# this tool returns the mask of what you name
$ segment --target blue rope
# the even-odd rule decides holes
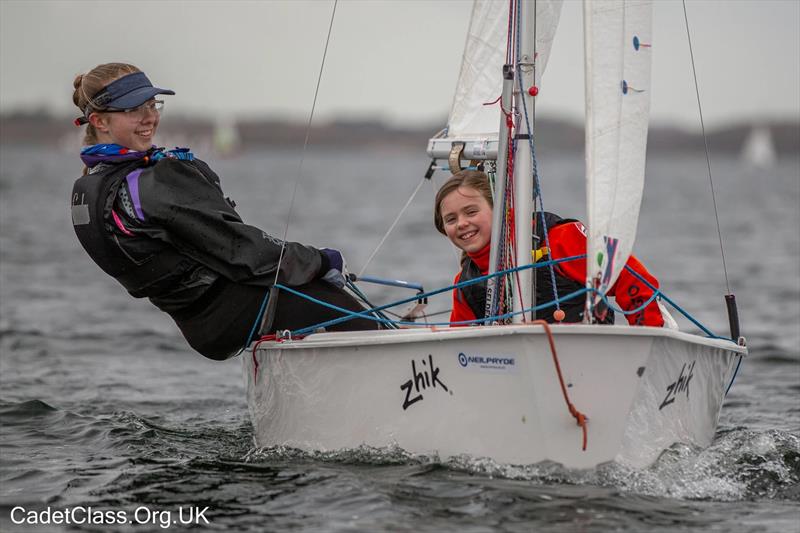
[[[370,314],[374,309],[361,313],[342,308],[317,299],[281,285],[275,285],[279,288],[306,299],[312,302],[347,315],[342,317],[290,332],[296,336],[302,336],[320,329],[359,317],[385,324],[419,326],[420,324],[416,322],[391,320],[377,317],[376,315]],[[555,300],[546,303],[519,311],[507,313],[487,318],[491,321],[497,321],[507,319],[519,314],[535,312],[556,305]],[[485,322],[485,318],[462,321],[426,323],[427,326],[471,325]],[[564,301],[580,295],[591,289],[582,288],[561,298]]]
[[[718,336],[714,334],[695,319],[662,292],[656,288],[647,280],[626,264],[625,268],[637,278],[644,283],[658,294],[674,308],[680,312],[685,317],[697,326],[711,338],[734,341],[735,343],[737,341],[731,338]],[[733,375],[725,393],[725,397],[730,390],[737,376],[742,360],[742,355],[739,355],[739,360]]]
[[[487,318],[463,321],[451,322],[440,324],[429,324],[432,325],[469,325],[477,323],[492,322],[504,320],[523,313],[534,313],[537,311],[550,307],[557,306],[562,302],[573,298],[589,291],[590,289],[584,287],[560,298],[556,300],[549,301],[542,304],[515,312],[509,312],[502,315],[498,315]],[[414,323],[414,325],[420,325],[415,323]]]
[[[450,291],[482,282],[490,278],[505,275],[517,271],[532,268],[539,268],[558,263],[584,258],[585,254],[566,258],[525,265],[489,274],[425,293],[370,309],[363,312],[357,312],[335,306],[304,294],[284,285],[276,284],[275,287],[286,291],[328,308],[341,312],[345,316],[295,331],[294,334],[301,335],[318,329],[350,320],[356,318],[364,318],[380,322],[385,322],[381,319],[375,319],[374,313],[393,307]],[[404,323],[396,321],[387,321],[403,325],[411,324],[420,325],[417,323]],[[451,323],[432,323],[430,325],[447,325]],[[513,313],[500,316],[506,317],[515,316]],[[476,322],[483,321],[487,319],[473,321]]]
[[[294,331],[292,335],[304,335],[314,331],[357,318],[362,318],[389,325],[421,325],[416,322],[392,320],[379,313],[386,309],[482,282],[488,279],[527,269],[549,267],[556,264],[586,258],[584,254],[560,259],[544,261],[539,263],[525,265],[485,275],[411,297],[360,312],[342,308],[307,295],[281,284],[275,284],[276,288],[283,290],[322,306],[342,313],[344,316]],[[662,298],[698,327],[710,338],[734,341],[726,337],[717,336],[669,298],[660,290],[632,269],[626,264],[625,268],[654,291],[654,295],[638,308],[628,312],[611,306],[606,295],[601,296],[605,304],[624,315],[640,312],[658,296]],[[598,293],[594,288],[583,288],[567,295],[533,307],[514,312],[466,321],[426,323],[426,325],[437,326],[464,325],[504,320],[519,314],[533,312],[550,307],[557,306],[562,302],[588,292]],[[267,304],[265,299],[261,309]]]
[[[352,291],[366,304],[373,308],[374,306],[367,298],[365,294],[360,290],[352,280],[347,279],[346,284],[348,288]],[[377,317],[382,319],[389,320],[389,318],[383,313],[379,311],[375,311],[374,314]]]
[[[461,168],[461,170],[478,170],[478,166],[469,166]],[[446,171],[451,171],[450,167],[449,166],[447,167],[441,167],[441,170]]]
[[[247,348],[252,341],[256,329],[260,324],[262,320],[262,317],[269,299],[270,291],[268,289],[263,299],[258,313],[251,329],[248,335],[244,345],[238,353],[236,354],[237,356],[247,349]]]
[[[284,285],[276,283],[275,287],[330,309],[335,310],[347,315],[343,317],[314,325],[294,331],[293,334],[300,335],[314,331],[323,327],[356,318],[362,318],[379,322],[391,322],[390,320],[379,318],[375,316],[380,307],[360,312],[354,311],[337,306],[302,293]]]
[[[734,340],[727,337],[719,336],[714,334],[668,297],[659,289],[655,287],[644,278],[627,265],[624,266],[627,270],[653,290],[654,294],[649,298],[639,307],[629,311],[625,311],[617,306],[611,304],[606,294],[599,295],[603,302],[611,309],[624,315],[631,315],[642,311],[659,296],[666,301],[688,319],[702,330],[708,337],[723,340]],[[599,294],[599,292],[592,288],[592,292]]]
[[[658,292],[661,296],[663,300],[667,301],[670,305],[703,331],[707,336],[711,338],[735,341],[727,337],[718,336],[713,333],[671,299],[661,292],[658,288],[654,287],[651,283],[626,264],[625,269],[653,290]]]
[[[628,315],[632,315],[638,313],[642,311],[660,295],[662,294],[660,290],[656,289],[653,295],[644,302],[641,306],[637,308],[632,310],[626,311],[612,304],[609,300],[606,294],[602,294],[601,297],[602,301],[611,309],[615,312],[617,312],[627,316]]]
[[[740,353],[736,368],[729,384],[724,395],[727,396],[737,376],[743,357]]]

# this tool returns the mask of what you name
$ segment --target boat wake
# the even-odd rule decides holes
[[[289,461],[325,462],[371,466],[411,466],[438,467],[467,474],[551,485],[592,485],[647,496],[703,501],[780,500],[796,501],[800,499],[800,437],[781,430],[756,431],[739,428],[719,431],[714,443],[705,450],[681,444],[666,450],[653,465],[645,469],[634,469],[618,463],[608,463],[591,470],[572,470],[551,462],[528,465],[513,465],[500,463],[488,458],[477,458],[464,455],[442,460],[436,455],[420,455],[410,453],[397,446],[378,448],[363,446],[352,449],[308,452],[285,446],[250,449],[243,460],[248,463],[266,463]]]
[[[438,464],[442,463],[437,454],[429,455],[413,454],[396,445],[389,447],[380,448],[363,445],[357,448],[328,451],[306,451],[291,447],[282,445],[267,447],[256,447],[249,450],[243,461],[250,463],[259,463],[281,461],[314,461],[344,464],[357,464],[373,466],[416,465]]]
[[[600,483],[617,486],[624,490],[644,494],[694,500],[730,501],[763,499],[796,500],[800,497],[800,438],[787,432],[778,430],[758,431],[737,428],[718,433],[715,443],[703,451],[683,445],[677,445],[664,452],[657,462],[646,470],[629,469],[616,464],[598,471]]]

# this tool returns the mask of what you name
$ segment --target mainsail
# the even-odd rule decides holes
[[[502,92],[502,69],[507,60],[510,23],[510,7],[516,4],[507,0],[476,0],[473,5],[470,24],[467,34],[461,67],[445,135],[430,141],[428,151],[433,158],[447,157],[451,143],[457,141],[467,141],[464,151],[464,159],[494,159],[497,155],[498,126],[500,115],[499,105],[483,105],[496,101]],[[542,74],[545,68],[561,10],[562,0],[523,0],[521,9],[536,10],[535,27],[521,30],[535,34],[536,42],[536,85],[540,86]]]
[[[505,62],[509,12],[508,2],[488,0],[490,1],[476,1],[473,6],[470,24],[466,39],[460,72],[448,121],[448,136],[454,137],[475,136],[486,138],[497,138],[498,110],[496,106],[483,106],[484,103],[493,101],[500,95],[502,83],[502,66]]]
[[[650,0],[584,0],[586,125],[586,167],[588,230],[587,257],[587,281],[598,290],[595,301],[612,287],[631,253],[635,239],[644,181],[647,134],[649,122],[652,8]]]

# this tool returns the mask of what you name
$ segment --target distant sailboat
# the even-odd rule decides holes
[[[743,145],[741,157],[744,162],[751,167],[756,168],[769,168],[775,165],[777,157],[771,133],[769,128],[763,126],[753,127]]]
[[[228,118],[222,118],[217,120],[214,126],[213,137],[212,141],[214,153],[220,157],[228,157],[233,155],[239,150],[240,144],[240,139],[236,125],[235,120]]]

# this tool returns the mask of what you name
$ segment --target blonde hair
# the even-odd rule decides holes
[[[90,112],[102,110],[102,107],[96,106],[92,100],[102,89],[112,82],[128,74],[140,72],[140,69],[133,65],[125,63],[105,63],[97,66],[85,74],[78,74],[74,80],[73,102],[87,119]],[[92,145],[97,143],[97,132],[92,124],[88,124],[83,141],[83,145]]]
[[[480,193],[487,201],[490,206],[493,207],[493,200],[491,187],[489,183],[488,177],[484,172],[473,170],[463,170],[455,174],[444,183],[437,193],[435,198],[434,219],[434,224],[436,228],[441,234],[446,235],[444,224],[441,213],[441,205],[447,195],[461,187],[468,187],[473,189]]]

